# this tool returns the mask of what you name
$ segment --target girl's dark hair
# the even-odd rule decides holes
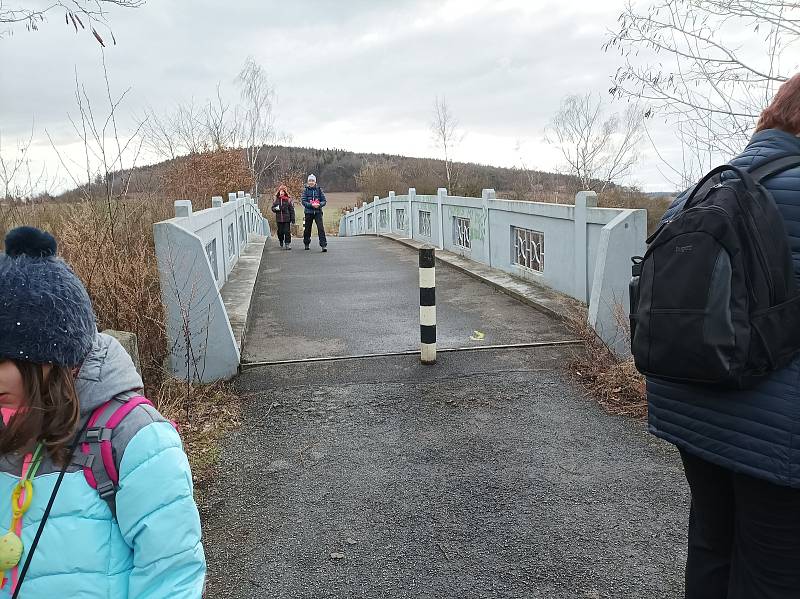
[[[756,130],[757,132],[766,129],[779,129],[794,135],[800,134],[800,74],[797,74],[782,84],[769,106],[761,114]]]
[[[73,370],[62,366],[53,366],[45,379],[42,365],[13,360],[21,374],[24,388],[25,402],[0,432],[0,453],[5,454],[27,448],[34,441],[42,441],[52,459],[62,463],[67,459],[69,445],[77,426],[80,414],[78,396],[75,388]]]

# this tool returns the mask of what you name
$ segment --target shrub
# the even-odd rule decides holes
[[[360,196],[362,202],[368,202],[372,200],[374,196],[386,197],[389,191],[395,191],[402,190],[404,186],[401,174],[395,164],[382,159],[376,161],[364,163],[356,177],[356,181]]]
[[[672,198],[654,198],[636,189],[616,187],[601,193],[598,198],[598,206],[603,207],[629,209],[643,209],[647,211],[648,229],[648,234],[652,234],[658,226],[664,214],[672,202]]]
[[[227,201],[226,193],[251,189],[252,180],[241,150],[219,150],[215,151],[193,154],[171,163],[164,176],[163,192],[173,199],[187,199],[195,203],[197,210],[210,207],[210,198],[215,195],[220,195]]]

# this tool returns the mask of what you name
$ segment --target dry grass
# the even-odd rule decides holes
[[[164,416],[178,423],[180,433],[183,440],[192,470],[196,490],[201,493],[205,490],[219,456],[220,442],[224,435],[238,427],[241,421],[241,403],[226,383],[207,385],[193,385],[173,379],[164,380],[158,392],[160,403],[160,409]]]
[[[608,413],[641,419],[645,418],[647,414],[647,403],[644,377],[636,369],[632,358],[619,358],[597,334],[588,323],[586,309],[580,309],[569,319],[568,326],[576,336],[584,342],[580,350],[576,352],[570,364],[570,368],[584,388]],[[627,328],[622,321],[620,331],[629,339]]]
[[[172,378],[164,366],[167,355],[166,324],[153,236],[153,223],[173,217],[173,195],[162,191],[144,194],[118,193],[102,186],[85,188],[74,202],[9,203],[0,206],[0,235],[18,225],[32,225],[51,232],[59,242],[59,252],[83,281],[92,300],[100,330],[111,329],[133,332],[137,335],[146,393],[162,413],[178,422],[196,481],[200,487],[217,460],[219,439],[240,422],[238,401],[227,385],[190,385]],[[195,184],[182,187],[196,201],[216,180],[230,182],[232,154],[226,153],[218,158],[206,155],[199,157],[197,165],[206,172],[202,178],[193,178],[191,172],[174,173],[170,185],[178,186],[182,177],[195,180]],[[215,187],[216,196],[236,189]]]

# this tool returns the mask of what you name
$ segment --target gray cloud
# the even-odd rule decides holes
[[[110,13],[117,44],[104,53],[115,93],[131,88],[121,121],[128,127],[147,105],[165,110],[181,100],[210,98],[218,81],[231,99],[237,95],[233,80],[246,57],[252,54],[268,71],[278,91],[278,126],[301,144],[422,155],[434,154],[427,128],[435,95],[445,95],[467,134],[457,158],[506,165],[516,164],[520,158],[514,148],[518,141],[527,142],[526,164],[548,168],[558,165],[552,150],[541,145],[542,131],[564,95],[586,91],[605,92],[618,59],[601,51],[606,29],[612,26],[624,0],[572,2],[505,0],[468,0],[458,1],[404,0],[385,3],[372,0],[325,1],[238,0],[224,5],[215,0],[152,0],[142,9]],[[74,139],[66,115],[74,112],[75,71],[91,97],[100,102],[104,93],[99,47],[87,35],[77,36],[54,16],[37,34],[21,32],[0,42],[0,129],[6,137],[24,134],[34,119],[40,140],[45,128],[63,145]],[[643,164],[638,181],[657,184],[662,179],[652,163]]]

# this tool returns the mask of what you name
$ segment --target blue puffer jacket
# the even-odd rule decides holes
[[[322,208],[326,205],[327,201],[323,190],[318,186],[313,187],[305,186],[301,196],[301,202],[304,207],[304,214],[314,214],[322,211]],[[318,200],[320,204],[319,208],[315,208],[310,204],[314,200]]]
[[[149,406],[138,406],[115,428],[112,440],[120,477],[116,501],[116,519],[112,514],[110,507],[87,482],[82,469],[71,465],[62,483],[19,595],[22,599],[55,598],[105,599],[200,599],[204,587],[205,565],[198,512],[194,501],[191,473],[180,439],[174,427]],[[93,347],[76,380],[83,422],[100,405],[117,396],[133,394],[143,386],[130,358],[115,339],[98,333]],[[46,458],[34,480],[33,500],[23,522],[22,539],[26,549],[30,546],[58,476],[59,466]],[[5,531],[9,525],[11,494],[21,472],[21,455],[0,455],[0,527]],[[0,592],[0,599],[11,597],[11,585],[7,584]]]
[[[649,426],[652,433],[703,459],[728,469],[753,476],[783,486],[800,488],[800,358],[796,358],[789,366],[773,373],[755,388],[742,391],[718,391],[655,380],[648,380]],[[785,221],[793,258],[795,277],[800,285],[800,168],[793,168],[766,180],[763,185],[769,189]],[[800,155],[800,138],[778,130],[764,130],[755,135],[743,153],[730,162],[736,167],[755,168],[779,154],[792,153]],[[685,193],[670,209],[664,217],[669,218],[681,208]]]

